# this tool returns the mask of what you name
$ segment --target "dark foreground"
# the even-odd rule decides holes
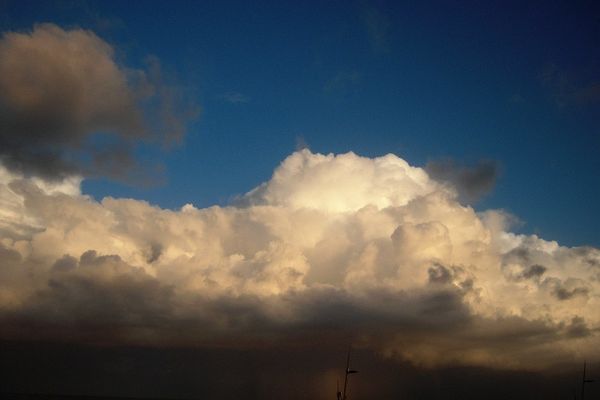
[[[84,346],[15,342],[0,342],[0,393],[3,398],[11,400],[128,400],[151,399],[163,400],[186,399],[290,399],[335,400],[336,380],[342,377],[346,350],[345,345],[325,351],[315,351],[306,346],[295,348],[213,349],[164,349],[128,347]],[[349,400],[372,399],[513,399],[580,399],[581,370],[578,365],[545,373],[522,372],[463,367],[431,369],[417,368],[409,364],[385,359],[369,351],[355,349],[351,365],[361,372],[350,376]],[[597,381],[586,385],[586,400],[600,398],[600,365],[588,363],[588,377]]]

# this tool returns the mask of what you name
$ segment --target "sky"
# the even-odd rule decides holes
[[[148,397],[275,398],[284,390],[289,398],[331,398],[350,343],[360,368],[353,398],[475,398],[480,395],[563,398],[579,392],[578,374],[585,358],[592,374],[600,374],[600,210],[600,50],[600,8],[593,2],[460,2],[162,2],[70,1],[40,2],[0,0],[0,337],[3,375],[10,377],[7,391]]]

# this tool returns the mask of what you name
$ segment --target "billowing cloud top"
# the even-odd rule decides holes
[[[412,167],[402,159],[392,155],[371,159],[359,157],[352,153],[343,154],[338,156],[313,154],[306,150],[291,154],[275,172],[271,180],[250,192],[244,198],[252,204],[261,204],[286,207],[294,209],[306,208],[320,210],[326,212],[353,212],[370,205],[382,208],[405,205],[413,198],[433,192],[438,186],[422,169]]]
[[[589,360],[600,358],[598,347],[600,276],[600,250],[586,247],[570,248],[532,236],[507,232],[509,219],[503,212],[491,210],[480,214],[458,202],[455,188],[432,180],[426,172],[393,155],[370,159],[353,154],[323,155],[304,149],[289,156],[274,172],[272,179],[242,197],[236,206],[200,208],[188,204],[178,211],[165,210],[137,200],[106,198],[99,202],[79,193],[77,180],[51,184],[3,170],[0,174],[0,312],[2,336],[135,344],[257,346],[265,340],[284,343],[346,340],[424,365],[455,364],[498,366],[506,368],[541,368],[576,359],[584,353]]]

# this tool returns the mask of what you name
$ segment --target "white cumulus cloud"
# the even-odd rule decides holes
[[[532,235],[517,235],[508,230],[509,216],[494,210],[478,213],[458,201],[455,189],[432,179],[423,168],[414,167],[393,154],[371,159],[351,153],[336,155],[315,154],[306,149],[290,154],[274,172],[271,179],[240,198],[234,206],[201,208],[188,204],[178,211],[163,209],[138,200],[106,198],[99,202],[79,193],[77,178],[53,185],[0,170],[0,333],[3,337],[68,338],[79,341],[163,345],[212,344],[239,346],[267,340],[283,343],[317,339],[323,343],[342,338],[422,365],[459,364],[520,368],[539,368],[573,360],[585,354],[588,360],[600,358],[597,344],[600,326],[600,250],[589,247],[568,248]]]

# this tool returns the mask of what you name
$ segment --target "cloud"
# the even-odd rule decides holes
[[[471,204],[487,194],[492,190],[498,177],[499,171],[498,165],[494,161],[484,160],[473,166],[469,166],[463,165],[451,159],[431,161],[424,168],[432,178],[439,181],[448,183],[457,190],[461,201]]]
[[[243,103],[247,103],[251,100],[250,99],[249,97],[241,93],[237,92],[228,92],[219,96],[223,101],[234,104]]]
[[[547,268],[541,265],[535,264],[526,268],[524,272],[522,273],[522,277],[526,279],[533,279],[541,277],[545,272],[546,272]]]
[[[147,70],[125,68],[118,63],[112,47],[89,30],[79,29],[65,30],[53,24],[40,24],[27,33],[5,32],[0,41],[0,161],[12,171],[58,179],[76,174],[91,176],[101,175],[126,180],[130,170],[133,176],[142,176],[143,168],[132,154],[139,140],[163,145],[179,141],[185,132],[187,122],[195,115],[194,107],[186,106],[176,88],[165,84],[156,59],[149,59]]]
[[[540,79],[543,87],[547,89],[554,100],[557,106],[562,107],[577,105],[597,105],[600,101],[600,81],[596,80],[583,80],[569,72],[562,69],[555,64],[549,64],[545,66],[540,74]]]
[[[275,170],[271,179],[242,197],[240,204],[200,209],[188,204],[179,210],[165,210],[137,200],[106,198],[99,202],[79,193],[78,181],[49,182],[6,172],[0,174],[0,204],[5,211],[0,231],[0,339],[68,341],[83,343],[242,349],[249,348],[306,346],[325,349],[343,342],[425,367],[463,365],[510,369],[543,369],[578,359],[583,352],[590,361],[600,360],[597,344],[599,330],[600,250],[590,247],[570,248],[533,236],[508,232],[504,214],[490,209],[481,215],[457,200],[457,189],[435,180],[422,168],[415,167],[393,154],[369,159],[352,153],[322,155],[304,149],[291,154]]]
[[[390,49],[389,38],[390,22],[388,17],[383,12],[371,6],[364,9],[363,14],[363,22],[366,29],[371,46],[373,51],[377,53],[387,53]]]
[[[324,92],[327,94],[346,94],[352,89],[360,82],[361,78],[361,74],[356,71],[343,71],[339,72],[324,84]]]
[[[372,205],[382,208],[405,205],[413,198],[431,193],[440,188],[438,183],[430,179],[423,169],[412,167],[405,161],[391,154],[373,159],[358,156],[352,152],[336,156],[332,155],[313,154],[306,149],[295,153],[283,161],[281,165],[274,173],[270,181],[251,191],[245,197],[251,204],[264,204],[289,207],[293,209],[310,209],[335,212],[356,211],[366,206]]]
[[[306,139],[303,135],[297,135],[295,138],[295,149],[296,151],[300,151],[306,149],[310,149],[310,147]]]

